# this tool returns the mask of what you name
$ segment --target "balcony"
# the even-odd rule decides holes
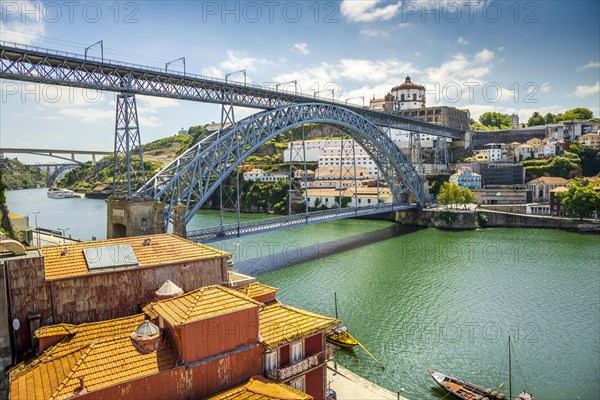
[[[334,346],[326,345],[325,351],[309,356],[298,362],[285,367],[265,372],[266,377],[275,381],[282,382],[288,380],[293,377],[301,374],[313,368],[325,363],[333,358],[333,354]]]

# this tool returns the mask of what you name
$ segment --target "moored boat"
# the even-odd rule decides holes
[[[512,384],[511,351],[511,342],[510,335],[508,340],[509,352],[509,393],[508,397],[504,394],[492,389],[482,387],[461,379],[454,377],[448,376],[439,372],[428,370],[428,373],[439,386],[448,392],[463,400],[501,400],[508,399],[512,400]],[[524,390],[513,400],[533,400],[533,395]],[[503,386],[501,385],[499,389]]]
[[[58,199],[71,198],[80,197],[79,195],[72,191],[68,189],[54,188],[50,188],[47,193],[48,198]]]
[[[348,331],[346,326],[340,326],[342,327],[337,327],[332,330],[326,337],[327,342],[331,343],[338,346],[346,348],[350,348],[358,345],[358,341],[350,335]]]
[[[326,341],[335,345],[346,348],[351,348],[359,344],[357,340],[350,335],[346,326],[340,326],[333,329],[330,333],[326,335]],[[337,297],[337,293],[334,293],[335,313],[337,320],[338,318]]]

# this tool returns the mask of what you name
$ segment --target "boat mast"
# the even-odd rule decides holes
[[[509,349],[508,355],[509,353],[509,399],[512,400],[512,378],[511,359],[511,339],[509,334],[508,341],[508,345]]]
[[[338,319],[338,315],[337,300],[337,294],[338,293],[334,292],[335,311],[335,315],[336,319]]]

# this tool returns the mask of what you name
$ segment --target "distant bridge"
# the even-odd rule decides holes
[[[81,150],[51,149],[20,148],[10,148],[0,147],[0,154],[32,154],[42,156],[46,156],[73,162],[79,164],[84,164],[84,162],[79,161],[74,157],[77,155],[87,155],[92,157],[92,163],[96,164],[96,156],[103,155],[101,156],[113,154],[113,152],[109,151]],[[61,155],[70,155],[70,157],[66,157]]]

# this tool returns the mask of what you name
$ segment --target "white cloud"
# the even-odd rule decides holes
[[[427,76],[426,80],[430,83],[438,83],[442,85],[452,82],[460,83],[463,82],[477,82],[481,83],[483,78],[491,72],[493,66],[489,63],[494,57],[494,53],[487,49],[484,49],[475,55],[473,59],[470,59],[462,53],[455,54],[451,59],[443,63],[438,67],[426,69]]]
[[[138,95],[136,97],[137,103],[138,115],[147,114],[156,114],[160,109],[176,107],[180,107],[180,102],[174,99],[158,97]]]
[[[594,95],[600,92],[600,82],[597,82],[593,85],[585,85],[577,86],[575,91],[573,93],[574,96],[584,98],[582,97],[586,97]]]
[[[485,62],[491,61],[494,57],[494,53],[486,48],[484,48],[484,49],[477,53],[476,53],[475,57],[476,61]]]
[[[258,70],[258,66],[268,65],[272,65],[273,62],[265,58],[258,59],[250,56],[248,56],[246,52],[242,51],[227,50],[227,59],[219,64],[219,65],[224,71],[228,71],[228,73],[244,69],[250,72],[254,72]],[[234,80],[242,80],[237,78]]]
[[[12,2],[3,6],[4,15],[0,19],[0,32],[2,32],[2,40],[12,42],[29,45],[33,44],[46,34],[44,22],[43,6],[36,2],[36,4],[28,0],[17,2]],[[16,7],[14,14],[8,7]]]
[[[551,91],[551,86],[548,81],[542,84],[542,85],[539,89],[540,92],[543,93],[547,93]]]
[[[115,121],[115,110],[101,110],[97,108],[64,108],[59,111],[59,113],[64,116],[73,119],[77,119],[85,123],[95,123],[101,121]]]
[[[304,42],[300,43],[295,43],[293,46],[292,50],[302,55],[307,55],[310,53],[308,47],[309,46],[305,43]]]
[[[380,0],[342,0],[340,7],[340,11],[345,18],[352,22],[369,22],[385,20],[389,20],[395,16],[400,10],[401,2],[393,2],[391,3]]]
[[[501,46],[496,49],[500,52],[501,52],[505,50],[505,46]]]
[[[457,40],[458,43],[462,45],[467,45],[469,42],[465,38],[461,36]]]
[[[360,35],[365,38],[369,39],[374,38],[380,38],[389,37],[389,33],[390,32],[379,29],[373,28],[365,28],[360,31]]]
[[[592,61],[590,62],[577,68],[577,71],[581,71],[589,69],[593,69],[600,68],[600,62],[592,62]]]

